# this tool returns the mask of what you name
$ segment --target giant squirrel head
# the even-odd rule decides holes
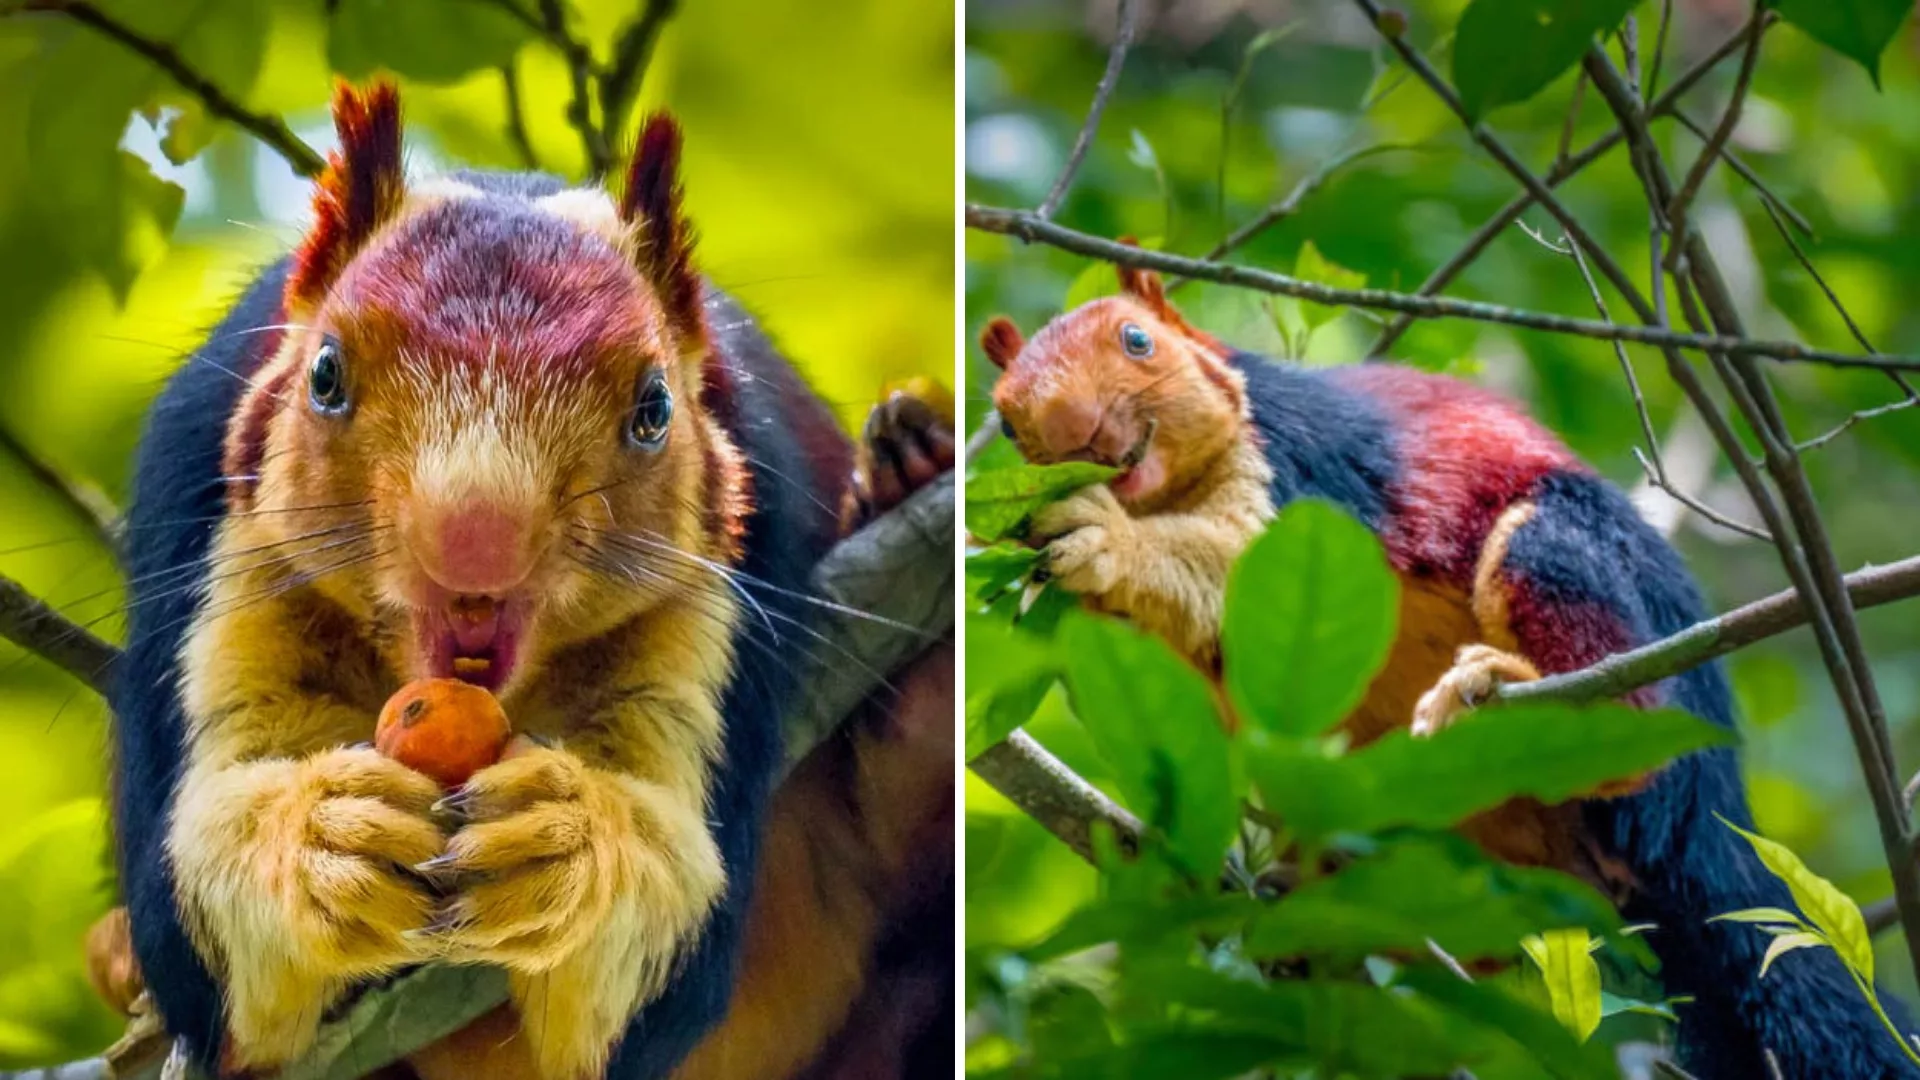
[[[652,605],[685,599],[730,613],[722,572],[737,557],[750,495],[745,467],[715,414],[729,406],[723,366],[713,356],[679,183],[680,129],[665,113],[646,120],[620,196],[533,179],[517,187],[459,175],[410,182],[404,173],[399,101],[390,84],[359,91],[341,86],[332,105],[340,145],[314,187],[313,221],[287,276],[279,337],[228,425],[224,470],[229,502],[227,528],[276,561],[275,578],[309,584],[352,614],[384,649],[400,677],[458,676],[502,692],[536,655],[604,632]]]
[[[1028,460],[1041,464],[1078,460],[1114,465],[1124,469],[1109,485],[1122,502],[1139,511],[1165,508],[1216,466],[1244,437],[1247,415],[1244,379],[1225,362],[1226,348],[1216,338],[1191,326],[1168,299],[1156,273],[1117,266],[1122,292],[1086,303],[1053,319],[1029,342],[1006,317],[997,317],[984,326],[980,340],[987,357],[1004,372],[992,392],[1004,429]]]

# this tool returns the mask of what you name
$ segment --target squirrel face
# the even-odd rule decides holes
[[[503,692],[536,655],[604,631],[647,607],[720,584],[714,568],[733,560],[747,492],[738,457],[703,403],[705,329],[691,269],[658,249],[685,237],[653,223],[678,220],[670,159],[651,208],[619,207],[604,193],[576,189],[535,199],[439,180],[408,190],[395,176],[379,181],[388,203],[354,218],[354,155],[381,152],[354,141],[351,123],[342,125],[343,156],[322,182],[316,237],[351,251],[303,249],[288,285],[284,336],[228,430],[231,523],[286,557],[285,570],[356,616],[405,677],[457,677]],[[670,121],[655,121],[639,152],[672,158],[679,146]],[[327,236],[328,201],[346,206],[347,227]]]
[[[993,389],[993,400],[1009,436],[1032,462],[1092,461],[1124,469],[1109,485],[1125,505],[1144,511],[1158,510],[1189,488],[1243,438],[1247,415],[1243,382],[1224,362],[1220,342],[1190,326],[1166,299],[1156,274],[1120,267],[1122,294],[1093,300],[1053,320],[1027,343],[1009,320],[996,317],[981,333],[988,357],[1005,372]]]

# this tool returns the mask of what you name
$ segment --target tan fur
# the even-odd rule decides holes
[[[1227,575],[1234,561],[1274,515],[1269,492],[1271,473],[1260,450],[1247,442],[1223,456],[1179,502],[1159,512],[1134,516],[1105,485],[1092,487],[1040,510],[1033,521],[1032,534],[1047,540],[1048,570],[1063,587],[1087,597],[1094,608],[1122,616],[1163,637],[1204,670],[1217,668],[1219,634]]]

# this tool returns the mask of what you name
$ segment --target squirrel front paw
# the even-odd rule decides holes
[[[724,873],[697,799],[687,800],[645,781],[593,767],[573,753],[517,739],[502,762],[479,771],[461,790],[441,801],[442,809],[467,821],[447,843],[447,852],[417,870],[452,886],[456,894],[436,926],[443,957],[458,962],[489,962],[505,967],[531,1048],[545,1077],[561,1080],[597,1075],[634,1011],[663,988],[681,952],[692,943],[725,882]]]
[[[1541,677],[1540,672],[1525,658],[1482,644],[1464,646],[1457,654],[1455,664],[1416,704],[1411,730],[1415,737],[1428,737],[1450,725],[1461,716],[1488,699],[1501,683],[1533,681]]]
[[[1131,549],[1132,519],[1108,486],[1096,484],[1035,512],[1028,535],[1045,543],[1045,566],[1049,577],[1071,592],[1098,597],[1112,591],[1125,577],[1125,558]]]
[[[445,841],[428,812],[441,793],[434,781],[367,748],[342,748],[298,760],[275,760],[230,767],[184,780],[169,843],[179,887],[207,936],[203,941],[227,975],[231,1056],[241,1066],[280,1064],[304,1050],[332,996],[357,979],[387,972],[426,958],[416,932],[430,920],[435,902],[426,884],[403,868],[434,858]]]
[[[871,411],[862,431],[851,495],[850,527],[862,525],[892,508],[954,466],[956,453],[951,398],[940,386],[918,378],[891,392]]]

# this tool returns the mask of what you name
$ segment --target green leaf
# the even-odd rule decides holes
[[[1633,8],[1637,0],[1473,0],[1460,19],[1452,64],[1453,80],[1468,116],[1477,120],[1496,107],[1527,100],[1579,61],[1598,33],[1614,29]]]
[[[357,80],[386,69],[425,83],[451,84],[476,71],[504,66],[534,35],[533,27],[494,4],[459,0],[337,0],[329,18],[328,60],[334,70]]]
[[[1491,982],[1465,982],[1449,971],[1434,967],[1415,967],[1404,970],[1399,981],[1417,992],[1422,998],[1480,1026],[1486,1034],[1525,1054],[1536,1068],[1509,1071],[1503,1075],[1548,1076],[1560,1080],[1617,1080],[1618,1074],[1610,1049],[1603,1041],[1583,1043],[1554,1018]],[[1494,1070],[1475,1067],[1476,1075],[1494,1075]]]
[[[1063,619],[1056,638],[1074,708],[1110,767],[1129,807],[1166,835],[1171,854],[1188,871],[1214,878],[1239,818],[1239,797],[1233,786],[1228,743],[1209,681],[1162,641],[1116,620],[1075,613]]]
[[[1531,936],[1523,941],[1524,950],[1540,971],[1556,1018],[1584,1042],[1598,1026],[1602,1017],[1601,985],[1599,968],[1592,954],[1597,945],[1584,929],[1562,929]]]
[[[1814,873],[1788,848],[1723,820],[1724,824],[1746,839],[1767,869],[1786,884],[1803,916],[1823,934],[1843,961],[1863,980],[1869,983],[1873,981],[1874,961],[1872,944],[1859,908],[1852,899],[1825,879]]]
[[[1552,804],[1592,792],[1603,783],[1650,771],[1682,753],[1733,742],[1729,731],[1676,709],[1645,710],[1609,703],[1583,708],[1554,704],[1501,706],[1477,712],[1424,740],[1400,730],[1342,758],[1330,758],[1297,746],[1273,745],[1255,749],[1249,764],[1268,807],[1306,838],[1322,838],[1336,831],[1371,832],[1396,825],[1442,829],[1521,795]]]
[[[1294,275],[1302,279],[1344,289],[1359,289],[1367,283],[1367,276],[1362,272],[1345,268],[1325,258],[1310,239],[1302,244],[1296,259]],[[1344,308],[1302,300],[1298,307],[1310,333],[1340,317]]]
[[[1335,724],[1358,704],[1391,646],[1397,623],[1398,585],[1377,539],[1363,526],[1327,502],[1304,500],[1286,506],[1276,521],[1238,558],[1229,577],[1222,628],[1224,679],[1236,710],[1244,720],[1271,731],[1314,736]]]
[[[1792,932],[1778,935],[1770,942],[1759,971],[1759,977],[1763,979],[1775,960],[1789,952],[1805,948],[1827,946],[1831,943],[1821,934],[1810,932]]]
[[[1069,462],[1050,465],[1017,464],[976,474],[967,480],[965,518],[968,532],[979,540],[990,542],[1005,538],[1025,523],[1034,511],[1081,488],[1110,480],[1118,471],[1113,467],[1084,462]]]
[[[1659,1002],[1649,1002],[1614,994],[1603,990],[1600,995],[1602,1018],[1623,1014],[1635,1014],[1653,1016],[1678,1024],[1678,1017],[1673,1008],[1674,1000]]]
[[[1798,27],[1814,39],[1862,65],[1878,88],[1880,58],[1914,5],[1911,0],[1774,0],[1773,5],[1785,21]]]
[[[972,612],[967,616],[966,681],[966,759],[971,760],[1029,720],[1059,673],[1050,641],[1019,631],[1000,620]]]
[[[1616,909],[1590,886],[1555,871],[1508,866],[1490,859],[1466,840],[1450,833],[1393,842],[1379,854],[1357,860],[1333,874],[1307,883],[1259,912],[1246,934],[1245,951],[1258,957],[1325,957],[1338,965],[1373,954],[1425,952],[1429,940],[1460,961],[1514,957],[1524,937],[1566,927],[1616,932],[1620,924]]]
[[[990,605],[1012,585],[1026,577],[1042,559],[1040,550],[1011,543],[996,543],[988,547],[968,552],[964,561],[967,594],[975,604]]]

